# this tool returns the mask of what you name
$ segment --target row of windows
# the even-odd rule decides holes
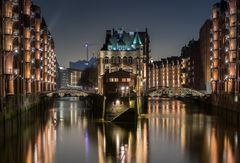
[[[110,69],[109,68],[108,64],[105,68],[105,69],[109,69],[111,73],[112,72],[115,72],[121,70],[119,68],[115,67],[114,67]],[[123,69],[123,70],[128,72],[133,73],[133,69],[131,68],[125,68],[127,69]]]
[[[131,78],[109,78],[109,82],[121,82],[119,81],[124,82],[131,82]]]
[[[123,57],[123,59],[120,58],[122,57],[113,57],[110,59],[107,57],[104,58],[104,63],[107,64],[111,63],[114,64],[119,64],[123,62],[123,63],[128,64],[132,64],[133,63],[133,59],[130,55],[130,57]]]

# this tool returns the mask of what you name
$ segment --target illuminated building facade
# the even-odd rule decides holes
[[[149,67],[149,89],[157,89],[163,87],[170,87],[172,88],[181,87],[181,61],[180,57],[168,57],[170,58],[162,59],[160,60],[162,61],[156,61],[152,63]]]
[[[67,68],[60,66],[58,72],[58,81],[57,83],[58,89],[70,87],[73,87],[80,86],[81,83],[80,82],[82,75],[82,71],[80,70],[75,69]]]
[[[181,83],[182,87],[190,88],[198,90],[200,90],[200,79],[201,77],[199,76],[200,72],[200,65],[201,63],[200,58],[200,54],[199,41],[191,40],[188,45],[183,47],[181,53]]]
[[[63,88],[65,88],[69,86],[69,70],[67,68],[63,67],[60,66],[58,70],[58,81],[57,83],[58,89]]]
[[[216,3],[212,8],[212,16],[211,43],[211,47],[210,49],[212,54],[210,58],[211,62],[211,85],[213,93],[234,93],[239,96],[240,90],[240,79],[240,75],[239,71],[240,67],[239,59],[239,13],[240,15],[239,8],[239,0],[229,0],[227,1],[221,1],[220,3]]]
[[[98,89],[100,94],[105,94],[108,89],[106,88],[109,84],[104,84],[106,81],[111,82],[110,75],[117,76],[117,73],[122,74],[129,77],[126,77],[126,81],[122,81],[126,84],[125,89],[128,88],[137,95],[140,96],[142,92],[148,88],[148,79],[147,81],[148,74],[149,52],[149,38],[147,30],[144,32],[127,32],[120,28],[121,29],[115,30],[116,29],[111,30],[107,30],[106,35],[106,40],[104,45],[99,54],[98,63]],[[115,91],[121,89],[122,85],[120,84],[116,86]],[[135,76],[134,85],[132,85],[133,80],[132,77]],[[123,80],[118,78],[116,80],[118,81]],[[107,73],[109,76],[106,76],[106,71]],[[127,81],[129,80],[127,78],[132,80]]]
[[[74,69],[69,69],[70,81],[71,82],[69,82],[71,86],[80,86],[81,74],[82,76],[82,71]]]
[[[0,16],[1,20],[0,57],[0,96],[2,101],[6,97],[18,97],[16,96],[26,97],[30,95],[53,91],[56,87],[56,56],[54,50],[54,41],[42,16],[40,7],[32,4],[31,0],[1,0],[0,3],[1,7]]]

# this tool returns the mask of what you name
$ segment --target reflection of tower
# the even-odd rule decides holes
[[[149,136],[148,121],[144,121],[144,122],[139,121],[137,125],[137,129],[136,142],[136,162],[140,162],[145,163],[149,162],[149,153],[148,149],[149,149],[148,145],[149,140]]]
[[[148,162],[148,123],[146,122],[142,123],[142,122],[137,123],[139,124],[135,124],[131,126],[127,125],[108,125],[104,124],[100,127],[99,125],[97,132],[98,140],[98,154],[99,162],[101,163],[109,161],[112,162],[144,162],[142,163]],[[112,131],[110,132],[107,131]]]
[[[105,129],[105,125],[103,125],[103,128],[101,128],[99,127],[97,130],[98,148],[98,155],[99,163],[104,163],[105,161],[106,148],[106,144]],[[102,131],[100,130],[102,129]]]

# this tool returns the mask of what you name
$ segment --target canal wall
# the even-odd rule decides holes
[[[32,95],[20,96],[11,96],[7,98],[1,100],[2,103],[0,104],[2,105],[0,115],[0,123],[4,123],[3,122],[11,119],[22,114],[31,109],[36,108],[39,104],[43,103],[47,103],[53,99],[51,98],[46,96],[42,96],[39,94],[30,94]]]
[[[10,119],[6,120],[1,123],[0,124],[0,149],[2,149],[7,144],[5,144],[8,140],[12,139],[16,140],[20,139],[19,135],[29,132],[27,128],[35,126],[33,124],[37,123],[37,122],[45,120],[46,117],[48,117],[47,114],[49,114],[48,109],[52,104],[53,103],[49,100],[44,98],[39,104],[27,110],[23,113],[16,116]]]
[[[217,94],[213,94],[206,98],[193,98],[179,99],[181,100],[188,103],[193,103],[199,106],[200,105],[208,110],[212,110],[214,114],[215,114],[222,120],[220,121],[227,124],[231,124],[235,125],[240,126],[240,101],[237,102],[234,101],[234,95],[226,94],[221,94],[215,95]],[[240,100],[240,96],[239,99]]]
[[[229,123],[231,123],[240,126],[240,97],[238,97],[238,102],[235,102],[234,97],[234,95],[228,94],[222,94],[218,95],[214,94],[207,100],[207,103],[212,104],[210,105],[214,106],[214,110],[216,111],[220,118]]]
[[[121,114],[117,117],[115,117],[112,121],[112,122],[119,123],[136,123],[137,121],[137,116],[138,118],[137,113],[137,112],[135,108],[131,108],[127,110]]]
[[[92,95],[93,102],[92,107],[93,113],[93,117],[96,119],[101,119],[103,120],[105,116],[105,110],[106,106],[105,105],[106,97],[101,95],[99,95],[95,94],[97,95]]]
[[[234,111],[239,112],[240,112],[240,96],[238,102],[235,102],[234,99],[234,95],[228,94],[219,94],[221,95],[212,94],[210,98],[210,103],[214,106],[223,108]]]
[[[131,122],[131,121],[135,121],[137,114],[138,116],[142,109],[142,104],[141,99],[137,100],[139,99],[135,97],[124,97],[108,96],[108,97],[100,95],[94,95],[90,97],[92,97],[93,105],[92,103],[93,118],[96,119],[104,121],[111,121],[117,117],[121,117],[123,116],[125,120]],[[126,111],[130,109],[132,110],[130,111]],[[134,111],[134,112],[131,111],[135,110]]]

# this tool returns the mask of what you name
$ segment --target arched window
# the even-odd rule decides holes
[[[120,64],[121,62],[121,57],[117,56],[119,57],[116,57],[116,64]]]
[[[123,59],[123,63],[126,64],[127,64],[127,60],[128,60],[126,56],[124,56]]]
[[[133,63],[133,59],[130,55],[130,57],[128,57],[128,64],[132,64]]]
[[[109,58],[107,57],[104,58],[104,63],[107,64],[109,64]]]

